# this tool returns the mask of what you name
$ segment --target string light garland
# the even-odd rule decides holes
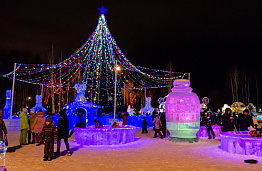
[[[52,82],[51,75],[54,74],[54,87],[59,88],[73,88],[73,82],[78,78],[80,78],[80,82],[86,83],[88,87],[87,92],[89,100],[94,103],[98,104],[103,101],[108,105],[113,104],[113,100],[109,97],[113,97],[114,74],[115,60],[125,74],[117,73],[118,77],[117,86],[118,87],[117,94],[119,99],[121,96],[121,91],[120,86],[125,84],[125,80],[130,80],[134,83],[133,87],[123,86],[127,89],[141,89],[142,87],[151,88],[158,88],[169,87],[172,82],[177,78],[184,78],[187,73],[177,72],[173,72],[133,65],[126,57],[121,50],[107,27],[107,23],[105,17],[105,11],[108,9],[100,8],[100,15],[96,29],[82,46],[68,58],[57,64],[49,65],[51,64],[25,64],[21,63],[17,64],[16,73],[16,80],[34,84],[43,85],[48,87],[52,87]],[[1,76],[3,77],[12,79],[14,73],[13,71]]]

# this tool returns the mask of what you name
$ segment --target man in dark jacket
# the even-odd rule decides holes
[[[34,130],[32,128],[36,115],[34,110],[33,110],[29,112],[31,113],[30,114],[28,120],[29,127],[28,134],[28,144],[32,144],[30,143],[34,144],[35,142],[35,132],[31,131]],[[31,134],[32,136],[32,142],[31,139]]]
[[[211,136],[210,131],[212,134],[214,140],[215,138],[215,134],[212,128],[211,122],[210,121],[208,117],[208,115],[206,115],[203,122],[207,130],[207,132],[210,140],[211,138]]]
[[[51,161],[54,153],[54,143],[57,137],[57,133],[56,128],[52,123],[52,119],[50,118],[49,117],[46,121],[46,122],[41,133],[41,136],[42,142],[45,142],[44,155],[43,160],[46,161]]]
[[[148,133],[147,126],[148,125],[149,127],[149,124],[147,122],[145,117],[143,117],[143,121],[142,130],[142,135],[144,133]]]
[[[247,131],[249,126],[253,126],[253,122],[252,118],[249,114],[248,108],[247,110],[246,108],[243,112],[243,114],[239,116],[238,120],[238,124],[240,129],[240,131]]]
[[[162,132],[165,139],[165,137],[167,132],[166,127],[166,120],[165,113],[161,113],[160,118],[162,126]]]
[[[57,150],[56,154],[59,155],[60,155],[60,149],[61,139],[65,139],[64,140],[67,150],[67,156],[68,156],[72,155],[70,154],[70,150],[68,141],[69,133],[69,119],[68,121],[66,111],[65,109],[60,111],[60,120],[59,118],[57,127],[58,133],[57,146]]]
[[[232,112],[230,108],[227,108],[225,111],[225,112],[222,117],[222,132],[231,131],[233,131],[233,119],[235,119],[231,116]]]

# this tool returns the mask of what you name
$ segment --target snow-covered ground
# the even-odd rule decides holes
[[[36,146],[32,144],[24,146],[21,148],[16,148],[19,143],[19,132],[8,132],[9,148],[5,158],[5,165],[8,171],[36,171],[40,170],[55,171],[73,170],[78,171],[91,171],[95,170],[100,171],[112,171],[110,170],[127,171],[131,170],[140,171],[152,171],[165,170],[176,171],[183,170],[187,171],[200,170],[215,170],[219,171],[224,170],[262,170],[262,157],[236,155],[225,152],[220,149],[220,140],[218,139],[213,140],[201,139],[197,143],[171,142],[166,139],[161,139],[159,138],[153,139],[153,131],[149,129],[149,134],[141,134],[141,129],[137,129],[136,136],[137,140],[133,143],[117,146],[105,146],[101,147],[97,146],[81,147],[74,142],[74,137],[69,139],[72,156],[65,156],[66,150],[62,140],[62,156],[61,156],[52,160],[51,162],[42,160],[44,145]],[[247,159],[254,159],[258,160],[258,164],[248,164],[243,161]],[[55,145],[55,152],[56,150],[56,143]]]

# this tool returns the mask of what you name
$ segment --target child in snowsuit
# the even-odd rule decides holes
[[[50,118],[49,117],[46,121],[46,122],[41,133],[41,136],[42,142],[45,142],[44,155],[43,160],[46,161],[51,161],[53,157],[54,151],[54,143],[57,137],[57,133],[56,128],[52,123],[52,119]]]
[[[149,124],[147,122],[145,117],[143,117],[143,124],[142,129],[142,133],[148,133],[147,126],[148,125],[149,127]]]
[[[162,140],[163,136],[160,131],[160,130],[162,126],[161,121],[158,117],[158,114],[156,114],[154,119],[152,123],[150,124],[153,125],[154,123],[154,129],[155,133],[153,138],[157,138],[157,132],[161,137]]]

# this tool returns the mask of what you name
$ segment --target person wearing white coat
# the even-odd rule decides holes
[[[256,128],[257,130],[258,122],[257,117],[257,113],[254,114],[256,115],[252,117],[255,130]]]

